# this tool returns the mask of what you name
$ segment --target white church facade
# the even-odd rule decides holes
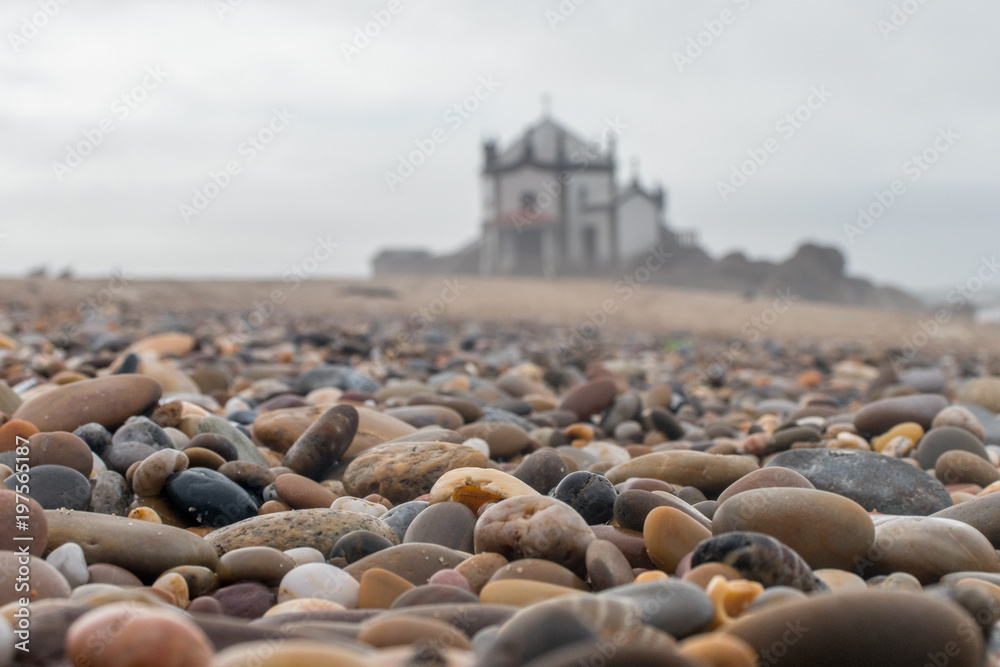
[[[614,144],[619,130],[610,121],[599,141],[587,143],[546,116],[501,152],[495,141],[484,142],[484,166],[481,174],[482,228],[478,272],[484,275],[581,275],[615,271],[662,244],[668,247],[694,244],[693,234],[676,234],[667,229],[665,215],[666,198],[663,188],[644,188],[636,175],[625,187],[618,187]]]

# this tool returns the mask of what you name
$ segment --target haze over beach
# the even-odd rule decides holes
[[[1000,667],[1000,259],[996,161],[1000,6],[993,2],[712,0],[708,3],[590,0],[320,2],[316,0],[5,0],[0,7],[0,608],[0,664],[115,667],[281,667],[289,665],[495,667]]]
[[[949,9],[934,3],[842,2],[761,3],[744,0],[678,6],[654,2],[512,2],[497,6],[446,2],[430,6],[401,3],[393,14],[381,4],[299,2],[294,13],[278,2],[146,1],[86,5],[56,3],[51,19],[38,19],[39,4],[17,0],[4,5],[5,52],[0,67],[4,90],[0,179],[4,202],[2,274],[21,275],[42,262],[31,250],[44,243],[48,267],[98,277],[117,267],[145,277],[278,277],[322,235],[341,248],[316,276],[369,276],[371,259],[386,242],[452,251],[478,234],[482,138],[510,138],[541,117],[541,96],[549,94],[554,114],[584,138],[595,138],[610,118],[623,124],[616,151],[624,181],[636,156],[643,179],[666,186],[670,222],[696,231],[714,257],[738,249],[754,259],[780,260],[805,239],[839,246],[847,253],[849,273],[916,290],[948,288],[964,280],[996,246],[991,224],[998,214],[992,158],[1000,147],[1000,132],[993,121],[998,92],[987,83],[1000,49],[991,32],[1000,8],[984,0]],[[410,178],[390,192],[385,176],[438,128],[445,138]],[[183,220],[181,205],[191,206],[230,161],[241,170],[206,209]],[[718,187],[770,140],[767,162],[724,202]],[[877,210],[896,180],[905,191],[860,235],[844,229],[859,222],[859,208]],[[72,171],[59,170],[88,134],[101,142]],[[483,99],[471,113],[454,109],[478,90]],[[276,128],[271,144],[250,140],[270,125]]]

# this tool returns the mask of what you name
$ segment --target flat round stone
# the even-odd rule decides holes
[[[28,421],[43,432],[62,431],[73,431],[84,424],[95,422],[109,429],[115,429],[131,416],[145,413],[156,405],[162,392],[159,384],[148,376],[134,375],[114,375],[62,385],[22,404],[10,418]]]

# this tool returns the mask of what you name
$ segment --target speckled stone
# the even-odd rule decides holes
[[[487,551],[499,553],[510,560],[521,558],[543,558],[563,565],[583,577],[586,572],[585,559],[586,549],[594,538],[594,533],[582,518],[568,505],[552,498],[537,496],[519,496],[496,503],[486,510],[477,522],[475,530],[475,552],[480,553]]]
[[[900,460],[872,452],[849,450],[807,449],[782,452],[769,461],[765,467],[779,466],[797,471],[807,478],[816,488],[849,498],[868,510],[887,514],[908,515],[929,515],[951,505],[951,498],[942,484],[914,466]]]
[[[806,592],[825,590],[826,586],[814,576],[810,567],[796,552],[773,537],[756,532],[729,532],[703,541],[694,550],[690,563],[691,567],[711,562],[719,562],[731,566],[747,579],[761,583],[766,587],[775,586],[790,586]]]
[[[283,551],[298,547],[312,547],[325,554],[329,554],[337,540],[354,530],[368,530],[395,543],[399,541],[392,529],[374,517],[358,513],[326,509],[311,509],[292,512],[256,516],[214,531],[205,537],[204,542],[212,547],[221,555],[234,549],[249,546],[270,546]]]
[[[357,457],[348,465],[343,478],[345,489],[352,495],[362,497],[375,492],[396,504],[409,501],[429,492],[434,484],[445,472],[461,468],[477,468],[486,466],[489,460],[480,452],[470,447],[452,443],[432,442],[387,443],[373,447]]]

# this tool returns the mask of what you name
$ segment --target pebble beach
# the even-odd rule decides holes
[[[1000,433],[1000,356],[982,346],[936,341],[911,353],[870,337],[743,337],[630,325],[577,339],[567,325],[465,316],[455,309],[419,319],[380,310],[305,314],[288,302],[255,320],[156,298],[125,308],[120,296],[87,311],[39,302],[20,292],[0,308],[0,664],[106,666],[436,665],[498,667],[656,665],[700,667],[815,666],[1000,666]]]

